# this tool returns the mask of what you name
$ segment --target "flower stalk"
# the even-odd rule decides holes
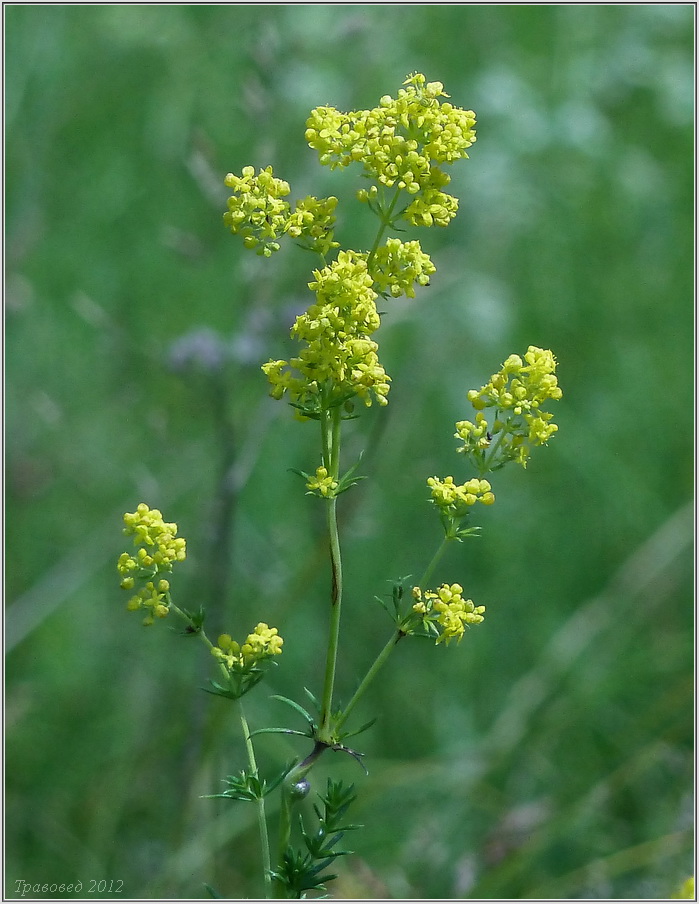
[[[264,795],[260,795],[256,800],[258,828],[259,833],[265,898],[272,898],[271,859]],[[249,767],[253,775],[259,776],[254,747],[241,699],[239,697],[235,702],[245,744]]]
[[[397,628],[383,648],[370,668],[367,672],[354,694],[343,710],[336,724],[338,729],[342,727],[347,720],[356,705],[362,697],[381,669],[401,639],[407,635],[404,632],[401,628]]]

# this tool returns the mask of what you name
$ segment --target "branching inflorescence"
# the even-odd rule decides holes
[[[304,136],[322,164],[333,169],[357,165],[367,183],[355,195],[379,221],[374,242],[369,250],[342,249],[335,237],[337,198],[306,197],[290,204],[291,186],[267,168],[242,167],[241,175],[228,174],[224,182],[232,192],[223,223],[250,249],[269,259],[287,238],[320,257],[308,285],[313,299],[290,330],[300,347],[295,358],[270,360],[262,365],[273,399],[287,398],[301,420],[318,422],[320,461],[310,472],[300,471],[307,494],[321,499],[325,507],[332,575],[324,682],[319,698],[308,692],[315,714],[289,698],[278,697],[306,721],[304,730],[284,728],[249,730],[240,702],[282,652],[283,641],[276,629],[260,621],[241,643],[224,633],[212,644],[204,630],[204,612],[181,609],[173,604],[166,575],[185,557],[185,541],[177,536],[177,525],[164,522],[161,513],[142,503],[133,514],[125,515],[125,534],[132,535],[138,551],[122,553],[118,565],[124,589],[132,592],[126,608],[145,611],[146,626],[174,611],[187,623],[183,633],[200,635],[218,664],[218,677],[207,690],[236,701],[249,763],[237,776],[228,776],[226,791],[212,797],[257,801],[266,896],[302,897],[334,878],[326,869],[343,851],[334,848],[348,828],[342,817],[355,796],[353,789],[331,781],[315,812],[318,827],[312,831],[295,812],[310,790],[309,773],[328,748],[362,757],[344,742],[373,723],[348,731],[345,726],[352,711],[399,642],[409,636],[430,637],[438,644],[460,643],[468,627],[483,623],[485,607],[466,598],[461,583],[442,583],[432,590],[428,586],[448,544],[475,535],[480,528],[468,525],[473,509],[496,502],[488,476],[512,461],[525,467],[533,448],[547,443],[557,429],[544,405],[561,397],[553,352],[530,345],[523,357],[511,355],[485,385],[466,394],[474,414],[455,424],[459,450],[475,473],[460,483],[452,476],[428,478],[429,499],[442,522],[443,536],[420,581],[405,594],[405,579],[395,582],[389,602],[379,599],[394,623],[394,631],[348,702],[338,707],[334,692],[340,633],[343,575],[336,510],[338,496],[358,483],[357,463],[341,471],[341,431],[343,420],[356,417],[355,403],[387,405],[391,381],[380,362],[375,336],[381,322],[376,299],[413,298],[437,270],[417,239],[404,240],[387,234],[413,227],[447,226],[456,214],[459,201],[444,191],[451,179],[445,168],[464,157],[475,140],[475,114],[448,103],[442,84],[415,72],[406,79],[396,98],[384,95],[374,109],[344,113],[328,105],[312,110]],[[258,774],[252,737],[271,731],[308,738],[312,746],[307,755],[267,781]],[[276,788],[282,789],[277,859],[271,857],[264,799]],[[304,844],[295,848],[294,829]]]

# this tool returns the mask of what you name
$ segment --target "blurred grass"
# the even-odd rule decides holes
[[[210,601],[211,628],[243,632],[260,617],[279,627],[288,644],[272,688],[293,697],[319,682],[326,572],[321,524],[287,468],[313,466],[315,435],[267,397],[258,362],[283,355],[291,316],[307,299],[308,260],[291,248],[268,262],[248,258],[220,224],[226,171],[271,163],[298,193],[352,193],[353,176],[320,171],[302,136],[309,107],[372,105],[416,69],[444,82],[455,103],[477,110],[479,133],[469,161],[453,170],[461,214],[447,231],[419,236],[439,267],[432,286],[413,303],[396,302],[381,328],[382,361],[395,381],[387,411],[371,411],[351,429],[347,454],[369,446],[371,477],[347,501],[344,518],[348,594],[339,692],[349,695],[390,629],[371,600],[393,578],[424,569],[438,530],[423,497],[426,476],[455,472],[452,423],[466,415],[465,392],[530,343],[555,349],[565,395],[556,416],[561,431],[525,472],[502,473],[496,507],[483,513],[484,538],[450,554],[437,577],[461,581],[489,615],[457,650],[399,650],[358,717],[381,716],[364,741],[371,776],[329,760],[361,788],[354,858],[334,894],[350,897],[665,898],[692,869],[692,714],[693,8],[687,5],[590,6],[7,6],[6,15],[7,512],[6,896],[18,878],[41,883],[123,879],[127,897],[197,897],[206,881],[233,897],[257,895],[254,813],[198,798],[241,765],[242,750],[224,704],[198,692],[209,666],[200,650],[163,631],[145,632],[124,612],[115,577],[120,515],[145,498],[179,523],[192,551],[180,598]],[[277,723],[288,715],[260,688],[247,705],[254,726]],[[259,746],[264,765],[277,764],[300,750],[273,738]],[[349,199],[339,239],[359,245],[365,229]],[[197,348],[200,356],[227,355],[221,371],[182,369]]]

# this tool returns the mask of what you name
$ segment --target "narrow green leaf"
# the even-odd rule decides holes
[[[297,764],[299,760],[293,760],[274,778],[269,780],[264,793],[266,796],[276,789],[287,776],[290,772]]]
[[[249,733],[249,737],[251,738],[257,735],[267,733],[276,733],[301,736],[311,738],[313,737],[312,733],[303,732],[298,730],[282,728],[262,728]]]
[[[307,695],[311,701],[318,712],[320,711],[320,703],[316,697],[308,688],[304,687],[304,691]]]
[[[313,718],[311,716],[301,705],[290,699],[281,695],[272,695],[271,699],[276,699],[287,704],[300,713],[303,717],[311,726],[315,725]]]
[[[213,695],[224,697],[228,699],[237,700],[241,695],[224,688],[212,681],[212,688],[203,687],[200,689]]]
[[[378,717],[375,717],[363,725],[359,728],[353,731],[343,734],[342,735],[341,739],[344,740],[348,738],[353,737],[363,732],[372,726],[377,721]]]

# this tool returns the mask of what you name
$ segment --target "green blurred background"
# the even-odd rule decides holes
[[[449,229],[416,231],[439,271],[417,300],[389,302],[379,337],[382,361],[394,381],[389,408],[369,411],[348,429],[347,460],[366,447],[368,480],[341,501],[347,594],[338,691],[346,700],[391,631],[374,597],[401,575],[422,573],[440,536],[423,481],[433,474],[468,477],[454,452],[453,423],[468,416],[465,391],[484,382],[507,356],[534,344],[555,350],[565,396],[557,408],[558,436],[523,469],[509,468],[494,480],[498,503],[479,512],[484,536],[450,552],[434,579],[460,582],[489,615],[457,649],[417,642],[398,649],[356,718],[379,720],[359,741],[371,773],[330,754],[321,769],[357,782],[356,832],[334,894],[341,897],[665,898],[692,869],[693,689],[693,6],[665,5],[500,6],[6,6],[7,245],[6,896],[15,895],[16,881],[69,883],[114,880],[128,897],[198,897],[207,881],[229,897],[258,896],[255,813],[245,804],[200,799],[245,762],[227,702],[200,692],[211,665],[202,645],[125,612],[114,561],[124,547],[120,517],[144,499],[178,522],[191,554],[176,579],[176,601],[208,607],[210,632],[246,633],[259,619],[278,626],[287,643],[278,670],[246,700],[251,726],[298,723],[269,693],[301,698],[303,685],[320,688],[328,581],[321,513],[288,468],[315,468],[316,429],[294,421],[286,405],[269,400],[260,362],[287,355],[291,318],[307,304],[310,257],[289,246],[268,262],[249,254],[222,226],[225,172],[272,164],[295,194],[340,195],[339,240],[359,248],[369,232],[365,209],[352,200],[358,173],[322,170],[302,137],[311,106],[371,107],[415,69],[443,82],[454,103],[477,111],[479,141],[451,173],[461,212]],[[272,735],[258,741],[263,769],[277,767],[307,748]]]

